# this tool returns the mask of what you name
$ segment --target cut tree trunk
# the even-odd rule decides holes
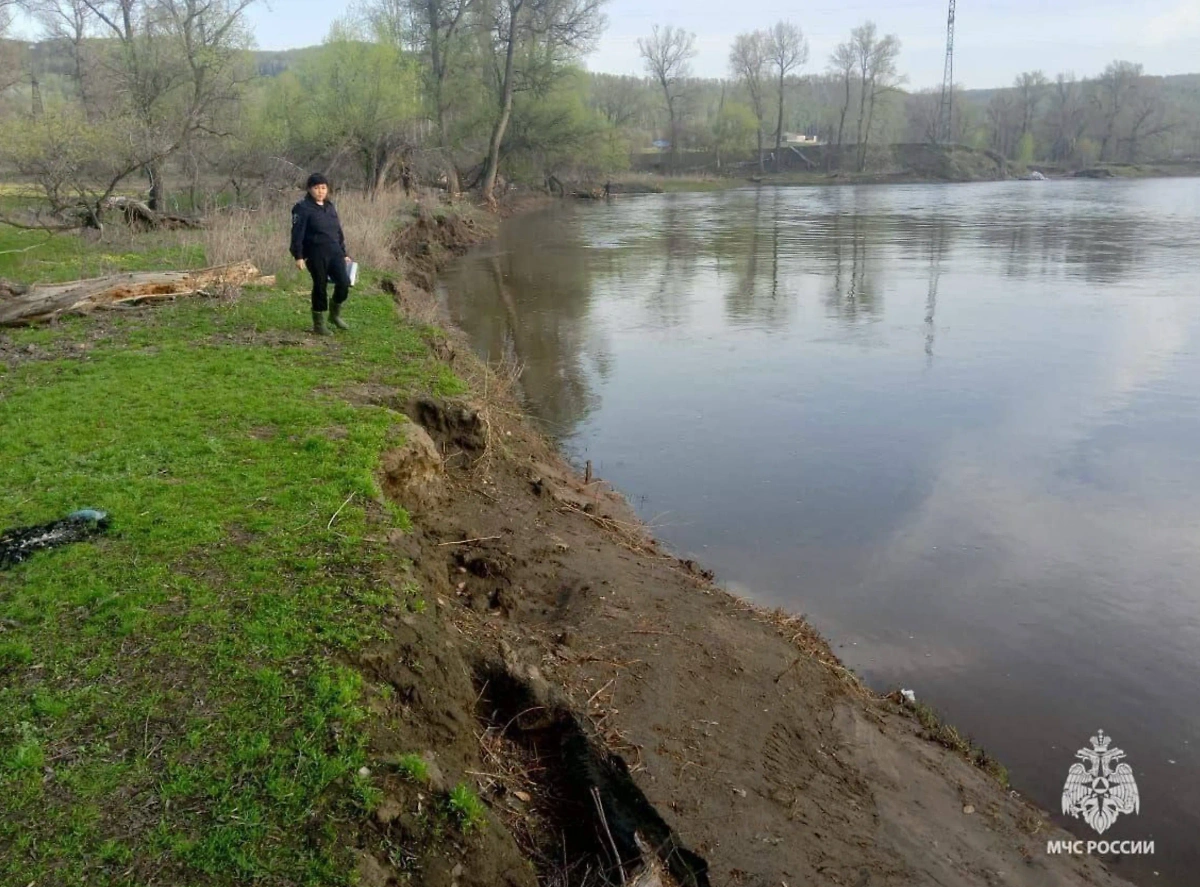
[[[0,327],[27,325],[50,321],[67,314],[87,314],[94,310],[113,307],[121,304],[160,300],[211,293],[226,287],[234,287],[249,283],[270,284],[274,278],[260,276],[259,270],[248,261],[229,265],[193,271],[137,272],[51,285],[20,286],[0,281]]]

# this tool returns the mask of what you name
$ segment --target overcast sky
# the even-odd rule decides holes
[[[1200,0],[1121,0],[1058,0],[1048,13],[1037,0],[958,0],[955,80],[970,89],[1006,85],[1021,71],[1041,68],[1049,74],[1071,70],[1081,75],[1095,74],[1116,57],[1143,63],[1150,74],[1200,72]],[[914,88],[941,83],[944,55],[946,4],[943,0],[844,0],[813,0],[811,5],[780,0],[610,0],[607,9],[608,26],[597,52],[587,60],[591,70],[619,73],[642,73],[636,41],[656,23],[678,25],[696,33],[698,51],[693,70],[700,76],[726,76],[728,49],[734,35],[788,18],[802,27],[812,46],[808,71],[823,69],[833,47],[864,19],[873,19],[883,33],[896,33],[904,45],[899,67]],[[269,5],[255,5],[250,16],[261,49],[282,49],[319,43],[346,4],[327,0],[269,0]]]

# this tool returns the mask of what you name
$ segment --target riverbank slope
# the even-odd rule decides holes
[[[924,144],[898,144],[872,150],[871,162],[860,172],[853,162],[827,164],[823,145],[797,154],[786,154],[782,168],[776,170],[769,162],[762,171],[752,165],[740,164],[719,171],[710,166],[669,175],[662,170],[640,172],[615,177],[610,184],[614,193],[677,192],[722,190],[756,184],[798,186],[965,183],[1022,179],[1038,172],[1050,179],[1086,178],[1101,179],[1200,177],[1200,162],[1191,160],[1132,163],[1097,163],[1086,167],[1034,162],[1021,166],[993,152],[958,146],[950,148]],[[602,195],[602,186],[574,190]]]
[[[1039,812],[1004,790],[1000,768],[926,713],[868,692],[800,618],[762,611],[724,592],[701,567],[665,553],[603,482],[577,477],[520,413],[512,373],[481,365],[458,334],[433,326],[432,273],[489,229],[433,212],[409,224],[393,241],[401,273],[367,275],[346,312],[355,329],[327,340],[303,333],[307,307],[297,282],[69,321],[51,328],[0,332],[0,436],[4,526],[50,519],[87,503],[113,512],[110,533],[0,572],[0,837],[0,884],[124,883],[450,885],[619,883],[651,874],[685,884],[1121,885],[1095,861],[1046,855],[1046,841],[1067,838]]]

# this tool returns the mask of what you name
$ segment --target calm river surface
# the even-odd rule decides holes
[[[759,602],[807,613],[848,663],[878,689],[910,688],[1009,765],[1015,787],[1055,812],[1073,755],[1101,728],[1126,752],[1140,787],[1141,814],[1121,817],[1103,838],[1156,841],[1154,858],[1121,860],[1115,869],[1143,884],[1200,885],[1200,179],[741,190],[716,194],[651,196],[595,205],[574,204],[509,223],[502,239],[465,259],[445,280],[449,312],[485,356],[520,360],[529,405],[576,461],[592,459],[597,474],[626,494],[674,551],[700,559],[731,587]],[[1083,838],[1097,838],[1085,824],[1057,817]]]

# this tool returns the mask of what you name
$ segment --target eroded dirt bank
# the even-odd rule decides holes
[[[488,823],[459,841],[434,832],[421,813],[425,789],[396,773],[383,776],[383,800],[356,836],[364,884],[516,884],[855,885],[1116,885],[1126,883],[1092,860],[1046,855],[1046,842],[1068,836],[960,753],[939,745],[903,704],[866,691],[803,620],[766,612],[724,592],[700,566],[673,558],[650,539],[621,498],[597,481],[586,484],[524,420],[513,396],[511,379],[480,365],[453,331],[432,344],[472,388],[463,399],[400,401],[388,390],[364,387],[362,398],[390,406],[411,418],[404,446],[386,455],[382,468],[384,489],[413,514],[413,531],[393,534],[398,585],[416,583],[429,607],[389,624],[390,639],[360,655],[357,664],[377,685],[374,755],[383,762],[420,750],[433,765],[429,785],[436,792],[463,779],[476,787],[490,809]],[[390,283],[400,311],[420,318],[433,315],[429,262],[415,275]],[[406,256],[427,254],[412,236],[397,247]]]

